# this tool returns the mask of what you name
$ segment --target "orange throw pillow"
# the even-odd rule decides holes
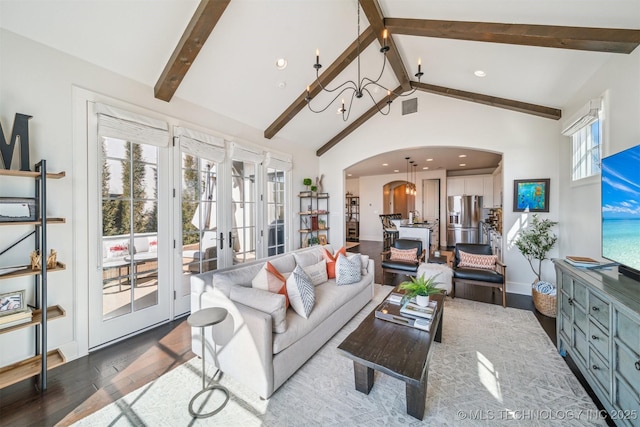
[[[289,308],[289,302],[288,295],[286,291],[286,279],[270,262],[266,262],[265,266],[256,276],[252,281],[252,286],[255,288],[269,291],[275,293],[281,294],[285,296],[285,308]]]
[[[323,248],[323,256],[326,261],[327,270],[327,274],[329,279],[336,278],[336,270],[335,272],[336,265],[336,261],[339,255],[341,254],[346,257],[346,247],[341,247],[333,256],[327,249]]]

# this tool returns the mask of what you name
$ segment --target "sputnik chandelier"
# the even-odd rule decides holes
[[[392,91],[379,83],[384,71],[387,61],[386,54],[390,48],[387,44],[388,31],[385,29],[383,33],[383,46],[379,49],[383,56],[383,61],[382,68],[377,78],[373,80],[367,77],[361,77],[360,54],[361,54],[360,35],[360,5],[357,1],[357,81],[349,80],[332,89],[323,86],[319,78],[319,73],[322,66],[319,60],[319,49],[316,50],[316,62],[313,66],[316,71],[316,81],[319,87],[325,92],[332,94],[338,92],[325,107],[318,110],[314,109],[311,104],[310,86],[307,86],[306,96],[305,98],[309,110],[315,113],[321,113],[327,110],[333,103],[337,99],[344,94],[351,92],[348,111],[345,107],[345,98],[343,97],[341,101],[341,107],[337,112],[342,114],[343,121],[347,121],[352,108],[354,97],[359,99],[363,97],[365,93],[369,96],[379,112],[383,115],[388,115],[390,111],[390,106],[393,100],[391,96]],[[386,108],[380,109],[368,87],[373,85],[374,90],[381,89],[387,92]],[[418,71],[415,75],[419,82],[423,74],[421,67],[421,61],[419,58],[418,63]],[[393,94],[399,96],[408,96],[414,93],[416,88],[407,93]]]

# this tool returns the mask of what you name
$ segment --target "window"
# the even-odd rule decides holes
[[[285,249],[285,220],[284,216],[285,202],[285,172],[277,169],[267,168],[267,211],[268,233],[268,256],[284,253]]]
[[[572,180],[575,181],[595,175],[600,174],[601,166],[600,167],[601,157],[601,123],[599,119],[593,123],[584,127],[572,135]]]
[[[576,181],[593,176],[599,175],[601,170],[602,136],[602,126],[603,120],[602,101],[601,97],[591,100],[572,117],[562,131],[562,134],[571,137],[572,145],[572,181]]]

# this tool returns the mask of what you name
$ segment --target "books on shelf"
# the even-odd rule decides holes
[[[576,256],[566,256],[565,258],[568,263],[574,266],[579,267],[591,267],[600,265],[600,262],[594,259],[588,257]]]
[[[26,310],[4,316],[0,316],[0,329],[1,329],[25,323],[31,322],[33,314],[31,309],[26,309]]]

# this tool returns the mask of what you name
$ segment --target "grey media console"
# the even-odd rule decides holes
[[[573,267],[563,260],[555,260],[558,291],[557,340],[558,351],[563,355],[569,354],[617,425],[624,426],[640,426],[640,283],[618,274],[616,269],[599,271]]]

